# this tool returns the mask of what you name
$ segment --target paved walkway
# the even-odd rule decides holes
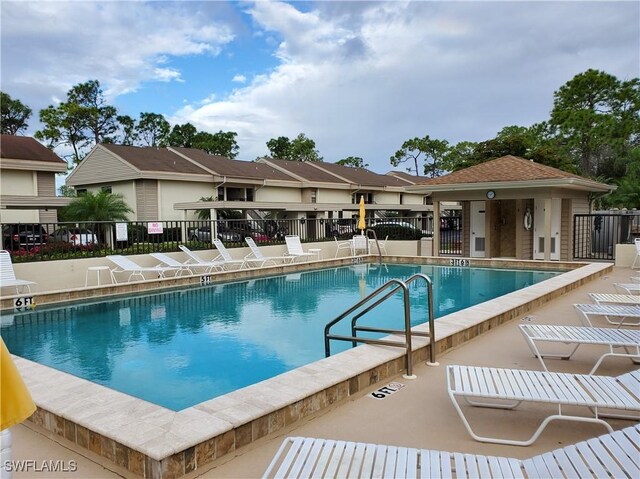
[[[615,268],[612,275],[600,278],[490,332],[438,358],[440,366],[431,368],[423,363],[415,366],[416,380],[406,380],[399,376],[393,380],[403,383],[405,387],[382,401],[363,394],[276,434],[269,436],[214,463],[210,470],[195,477],[210,478],[247,478],[260,477],[285,436],[296,435],[360,441],[524,458],[607,432],[599,425],[571,422],[556,422],[551,424],[536,443],[527,448],[479,443],[469,438],[446,393],[445,367],[448,363],[533,369],[540,369],[540,365],[527,348],[517,326],[522,321],[553,324],[580,324],[571,304],[589,301],[587,292],[614,292],[613,282],[628,282],[632,272],[629,268]],[[121,476],[93,462],[83,455],[48,439],[40,433],[21,425],[14,429],[14,460],[35,460],[35,466],[41,466],[47,461],[61,461],[67,465],[76,460],[77,472],[38,472],[34,470],[15,474],[14,478],[113,478]],[[484,409],[470,410],[470,418],[479,431],[499,435],[528,437],[543,418],[548,415],[551,407],[526,405],[513,411]],[[603,351],[603,347],[588,347],[582,346],[570,361],[549,360],[550,370],[587,373]],[[597,373],[616,375],[632,370],[635,366],[627,359],[613,358],[606,361]],[[629,425],[629,421],[610,421],[615,430]]]

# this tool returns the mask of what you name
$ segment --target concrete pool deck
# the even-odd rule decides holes
[[[433,368],[425,366],[423,361],[416,363],[417,380],[405,380],[397,373],[389,373],[386,379],[404,383],[406,387],[383,401],[364,396],[384,383],[379,383],[375,386],[365,386],[319,411],[312,413],[273,432],[268,432],[197,470],[188,473],[186,477],[258,477],[262,472],[286,435],[303,435],[460,451],[527,457],[541,451],[554,448],[558,443],[567,444],[602,433],[602,428],[592,425],[578,425],[563,429],[562,424],[553,424],[537,443],[527,449],[476,443],[468,437],[446,394],[444,365],[456,363],[539,369],[539,364],[530,354],[517,330],[518,318],[516,314],[515,319],[438,357],[441,365]],[[64,445],[57,445],[44,436],[51,433],[28,422],[14,430],[14,459],[57,460],[77,460],[79,471],[50,473],[50,477],[107,477],[130,476],[128,472],[86,450],[73,450],[77,447],[57,435],[55,439]],[[541,322],[578,323],[571,304],[588,301],[586,293],[592,291],[613,292],[612,280],[627,282],[632,273],[628,268],[616,268],[613,272],[571,291],[566,291],[558,298],[523,314]],[[524,428],[539,419],[537,408],[525,408],[520,411],[483,411],[476,415],[482,429],[484,417],[495,435],[514,427],[507,418],[512,416],[517,422],[517,429]],[[553,361],[556,370],[588,372],[593,349],[582,347],[573,361]],[[128,428],[132,430],[131,415],[125,423],[119,407],[115,407],[116,413],[104,415],[105,426],[119,433]],[[204,406],[188,424],[179,424],[179,429],[187,427],[183,434],[195,440],[203,432]],[[486,312],[487,304],[465,310],[456,320],[456,328],[465,329],[460,323],[472,324],[476,315]],[[618,374],[633,367],[629,361],[611,360],[601,369],[600,374]],[[59,402],[62,408],[72,408],[73,401],[65,393],[45,401],[51,403]],[[251,399],[230,398],[229,408],[245,408],[251,405]],[[508,295],[491,307],[508,309],[516,299]],[[314,383],[321,371],[307,368],[307,381]],[[44,477],[41,472],[16,473],[16,477]],[[335,382],[340,367],[325,367]],[[389,352],[387,348],[375,348],[381,356],[397,355],[397,351]],[[52,396],[46,384],[38,395]],[[447,334],[445,324],[436,330],[438,336]],[[86,389],[86,384],[76,384],[75,392]],[[593,265],[593,273],[608,265]],[[105,463],[109,469],[103,469],[92,461]],[[622,426],[626,421],[617,421],[611,424]],[[430,413],[429,408],[436,410],[437,414]],[[523,291],[526,296],[535,292]],[[271,400],[262,396],[261,401]],[[293,379],[299,381],[302,376]]]

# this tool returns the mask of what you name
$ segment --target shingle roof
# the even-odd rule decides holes
[[[382,175],[363,168],[349,167],[332,163],[318,161],[314,162],[304,162],[273,159],[265,159],[265,160],[311,182],[327,182],[349,184],[354,184],[364,186],[407,186],[406,182],[389,175]]]
[[[573,174],[551,167],[513,156],[507,155],[442,176],[421,181],[417,184],[424,185],[448,185],[472,183],[506,182],[515,181],[527,181],[557,179],[582,178],[578,175]]]
[[[67,163],[59,157],[52,151],[33,138],[30,137],[2,134],[0,138],[0,158],[30,160],[57,163],[63,163]]]
[[[417,176],[406,172],[400,171],[391,171],[387,173],[387,175],[397,177],[409,183],[414,184],[418,183],[423,180],[425,179],[425,178],[421,176]]]
[[[138,169],[142,171],[174,172],[192,174],[210,175],[210,173],[177,154],[165,148],[141,147],[119,145],[107,144],[100,145],[118,156]]]
[[[215,155],[211,155],[202,150],[190,148],[172,147],[171,149],[189,158],[218,175],[231,177],[264,179],[285,180],[294,181],[294,178],[264,163],[234,160],[221,156]]]
[[[406,182],[392,176],[379,174],[364,168],[349,167],[333,163],[321,162],[315,162],[317,166],[342,177],[354,184],[365,186],[395,186],[402,187],[406,186]]]

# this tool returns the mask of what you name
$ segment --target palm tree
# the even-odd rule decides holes
[[[128,221],[128,214],[134,212],[124,200],[123,194],[114,194],[104,191],[97,192],[99,193],[88,192],[73,199],[71,203],[64,209],[64,220],[92,224],[91,230],[99,236],[101,242],[104,241],[104,231],[96,231],[96,225],[91,223],[106,221]]]
[[[134,212],[124,201],[123,195],[110,193],[102,191],[97,193],[88,192],[75,198],[65,209],[65,218],[69,221],[86,222],[109,221],[128,221],[128,213]]]

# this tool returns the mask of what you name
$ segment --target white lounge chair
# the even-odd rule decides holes
[[[116,273],[129,273],[128,282],[130,282],[133,278],[138,277],[142,280],[146,279],[143,273],[150,273],[157,274],[157,278],[164,278],[166,272],[172,271],[178,273],[178,268],[167,266],[159,266],[149,267],[141,266],[129,258],[121,255],[109,255],[105,257],[107,259],[116,265],[116,267],[110,270],[111,276],[114,283],[116,283]]]
[[[640,369],[617,377],[575,374],[541,371],[448,365],[447,370],[447,379],[448,393],[453,404],[469,434],[476,440],[482,442],[522,446],[530,445],[536,440],[551,421],[559,419],[602,424],[612,433],[612,427],[600,417],[613,417],[639,420],[640,409]],[[557,406],[557,413],[548,416],[528,440],[515,440],[481,436],[473,431],[457,399],[463,399],[471,405],[475,406],[508,409],[512,409],[524,402],[547,403]],[[567,414],[563,406],[570,406],[588,407],[593,413],[590,417]],[[637,415],[602,414],[602,409],[630,411]]]
[[[625,294],[629,294],[638,295],[640,294],[640,283],[614,283],[614,287],[619,291],[621,290],[625,292]]]
[[[178,270],[177,275],[180,276],[184,273],[189,274],[194,274],[193,269],[198,267],[192,264],[183,263],[163,253],[150,253],[150,257],[151,256],[161,262],[160,263],[170,267],[176,268]]]
[[[287,254],[293,258],[292,262],[298,258],[313,257],[317,258],[317,254],[310,252],[304,252],[299,236],[295,235],[286,235],[285,239],[287,250]]]
[[[336,244],[336,250],[334,258],[338,258],[340,250],[346,249],[347,250],[351,251],[351,242],[349,241],[338,241],[337,237],[333,236]]]
[[[604,359],[611,356],[632,358],[632,360],[640,360],[640,331],[636,330],[574,326],[523,324],[520,329],[526,341],[535,357],[539,358],[544,370],[548,371],[543,358],[570,359],[580,345],[587,344],[609,346],[609,352],[602,355],[588,374],[594,374]],[[570,352],[562,354],[541,353],[537,342],[551,342],[575,345]],[[615,352],[613,348],[623,348],[625,352]]]
[[[247,262],[245,259],[234,259],[229,252],[220,239],[212,239],[212,242],[216,248],[219,254],[219,257],[215,259],[221,258],[223,263],[223,267],[227,268],[225,267],[232,265],[237,265],[239,270],[246,266]]]
[[[380,254],[382,254],[387,255],[386,246],[387,241],[389,236],[387,235],[382,241],[378,240],[378,242],[374,239],[373,238],[369,239],[369,250],[370,252],[375,245],[377,249]]]
[[[604,316],[608,323],[618,327],[625,326],[640,326],[640,305],[634,305],[598,304],[575,304],[573,305],[584,326],[593,326],[589,316]],[[625,321],[629,318],[631,318],[630,322]]]
[[[31,293],[31,285],[37,285],[33,281],[17,279],[13,267],[10,253],[4,250],[0,251],[0,287],[16,287],[16,295],[26,290]]]
[[[565,478],[569,479],[593,477],[636,478],[640,473],[640,424],[522,460],[514,458],[461,453],[333,440],[298,437],[288,437],[284,441],[263,475],[263,479],[278,478],[296,478],[305,479],[310,477],[389,478],[494,478]]]
[[[589,293],[589,296],[594,303],[601,304],[611,303],[613,304],[640,305],[640,295],[613,294],[603,293]]]
[[[217,257],[212,260],[206,260],[202,258],[197,254],[184,245],[179,245],[179,249],[187,255],[189,259],[187,264],[191,264],[195,267],[200,267],[204,269],[204,272],[209,273],[213,272],[214,270],[219,271],[223,271],[225,262],[224,260],[218,260]]]
[[[243,258],[246,263],[259,263],[258,267],[262,267],[269,263],[275,265],[279,262],[290,262],[293,258],[290,256],[265,256],[255,242],[253,238],[249,237],[246,237],[245,240],[251,251],[251,252]]]

